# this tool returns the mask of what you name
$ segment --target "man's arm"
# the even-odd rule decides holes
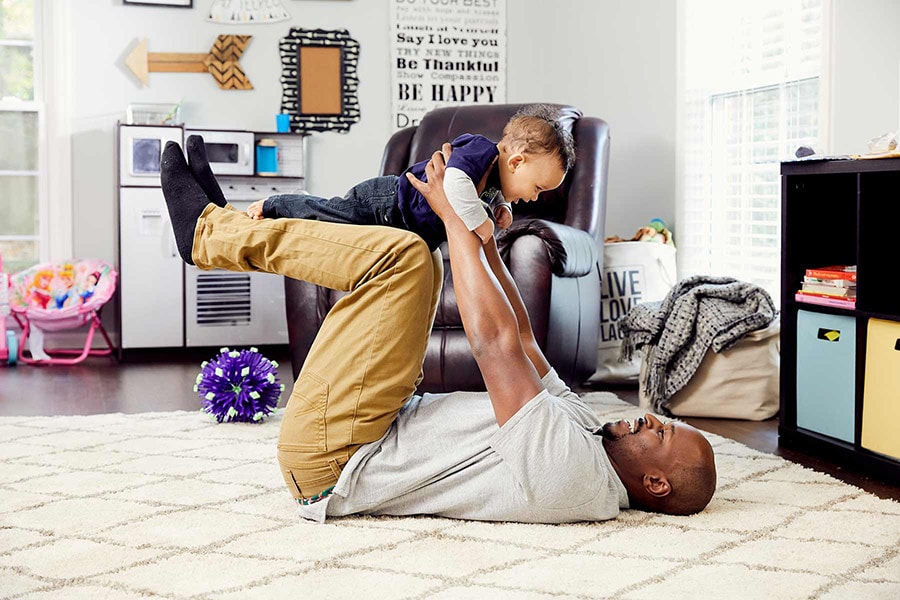
[[[443,187],[444,160],[442,153],[436,152],[426,169],[427,182],[421,182],[407,175],[411,184],[419,190],[444,223],[447,232],[455,293],[460,314],[474,356],[484,379],[498,425],[502,426],[523,406],[543,389],[540,378],[522,344],[516,316],[505,291],[490,266],[479,237],[469,230],[449,205]]]
[[[535,339],[527,311],[517,287],[510,273],[500,257],[495,241],[492,237],[484,246],[484,251],[489,265],[494,275],[499,282],[506,296],[512,307],[517,320],[519,334],[524,350],[537,371],[538,375],[542,378],[550,371],[551,366],[542,352]]]
[[[483,207],[474,183],[468,175],[461,169],[452,167],[445,170],[443,189],[451,206],[456,214],[463,222],[469,230],[474,231],[484,243],[493,238],[494,226]]]

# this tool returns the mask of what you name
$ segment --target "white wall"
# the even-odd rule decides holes
[[[345,28],[361,43],[359,97],[363,118],[346,134],[326,133],[313,135],[309,143],[309,189],[318,194],[342,194],[349,185],[377,173],[383,146],[389,134],[388,14],[384,0],[282,2],[292,15],[292,20],[269,25],[231,26],[206,22],[203,17],[212,0],[194,0],[195,9],[124,6],[117,0],[79,0],[72,12],[72,91],[74,242],[75,255],[115,259],[114,133],[116,120],[123,119],[126,106],[132,102],[174,102],[184,98],[183,118],[188,126],[274,131],[274,115],[280,111],[281,88],[278,43],[291,27],[335,29]],[[124,58],[139,38],[148,37],[150,52],[205,52],[219,34],[252,34],[253,38],[240,62],[255,89],[248,91],[220,91],[209,74],[150,73],[149,86],[142,89],[134,76],[124,68]]]
[[[185,100],[184,116],[188,125],[269,130],[281,98],[278,42],[290,26],[347,30],[361,43],[359,98],[363,117],[347,134],[315,133],[309,143],[309,187],[315,194],[332,195],[377,172],[384,143],[390,134],[389,0],[315,1],[282,1],[293,16],[292,21],[260,26],[228,26],[204,22],[203,15],[211,0],[195,0],[194,10],[124,6],[117,0],[78,0],[71,13],[74,254],[115,259],[114,127],[129,102]],[[508,0],[508,102],[546,100],[577,105],[587,114],[608,120],[612,138],[606,234],[627,235],[655,216],[673,223],[675,167],[675,3],[670,0],[555,0]],[[900,3],[893,0],[833,0],[830,93],[830,153],[861,152],[869,138],[898,127],[900,87]],[[124,57],[138,38],[147,36],[150,51],[203,52],[219,33],[241,33],[255,36],[241,62],[255,87],[252,91],[221,91],[208,75],[151,73],[149,87],[141,89],[123,65]]]
[[[509,61],[508,78],[509,101],[516,102],[542,99],[576,105],[587,115],[603,118],[610,126],[611,148],[607,211],[606,234],[629,237],[652,218],[658,217],[673,225],[675,168],[675,61],[676,39],[675,2],[671,0],[508,0]]]
[[[318,133],[309,140],[309,188],[314,194],[342,194],[349,186],[378,172],[383,147],[390,134],[389,0],[282,2],[292,14],[292,21],[259,26],[226,26],[202,20],[211,0],[195,0],[193,10],[124,6],[117,0],[79,0],[72,12],[72,87],[74,254],[115,259],[114,125],[130,102],[172,102],[184,97],[183,119],[189,126],[272,130],[275,112],[279,112],[281,93],[278,43],[290,27],[345,29],[361,44],[359,98],[363,118],[346,134]],[[612,141],[607,232],[628,235],[655,216],[670,220],[673,213],[674,147],[674,4],[668,0],[642,0],[630,2],[560,0],[554,4],[555,15],[547,15],[547,3],[540,0],[508,0],[508,102],[547,101],[573,104],[610,122]],[[124,58],[139,38],[148,37],[150,52],[205,52],[219,33],[250,34],[254,36],[240,63],[256,89],[249,91],[222,91],[207,74],[150,73],[149,86],[142,89],[124,66]]]
[[[831,65],[831,80],[827,91],[831,109],[830,126],[831,134],[827,152],[834,154],[866,153],[866,144],[871,138],[900,129],[900,3],[895,0],[833,0],[832,44],[830,53]]]

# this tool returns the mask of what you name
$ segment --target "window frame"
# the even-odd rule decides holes
[[[33,0],[34,13],[33,58],[34,96],[30,101],[0,100],[0,112],[37,113],[37,170],[0,171],[0,176],[33,176],[37,178],[38,227],[36,236],[2,236],[8,240],[37,238],[39,262],[73,257],[71,164],[70,101],[70,11],[69,3],[61,3],[51,8],[51,0]],[[47,102],[47,98],[53,98],[53,104]]]

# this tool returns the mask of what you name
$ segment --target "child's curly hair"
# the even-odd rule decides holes
[[[536,154],[554,154],[558,156],[562,167],[566,172],[574,165],[575,159],[574,141],[570,132],[563,127],[559,120],[560,115],[557,108],[548,104],[529,104],[518,110],[504,127],[502,141],[518,151]]]

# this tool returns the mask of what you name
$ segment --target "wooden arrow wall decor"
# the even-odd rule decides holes
[[[125,59],[126,64],[143,85],[147,85],[149,72],[208,72],[214,78],[221,89],[249,90],[254,88],[239,64],[239,59],[253,37],[248,35],[219,35],[208,53],[149,53],[147,39],[141,40]]]

